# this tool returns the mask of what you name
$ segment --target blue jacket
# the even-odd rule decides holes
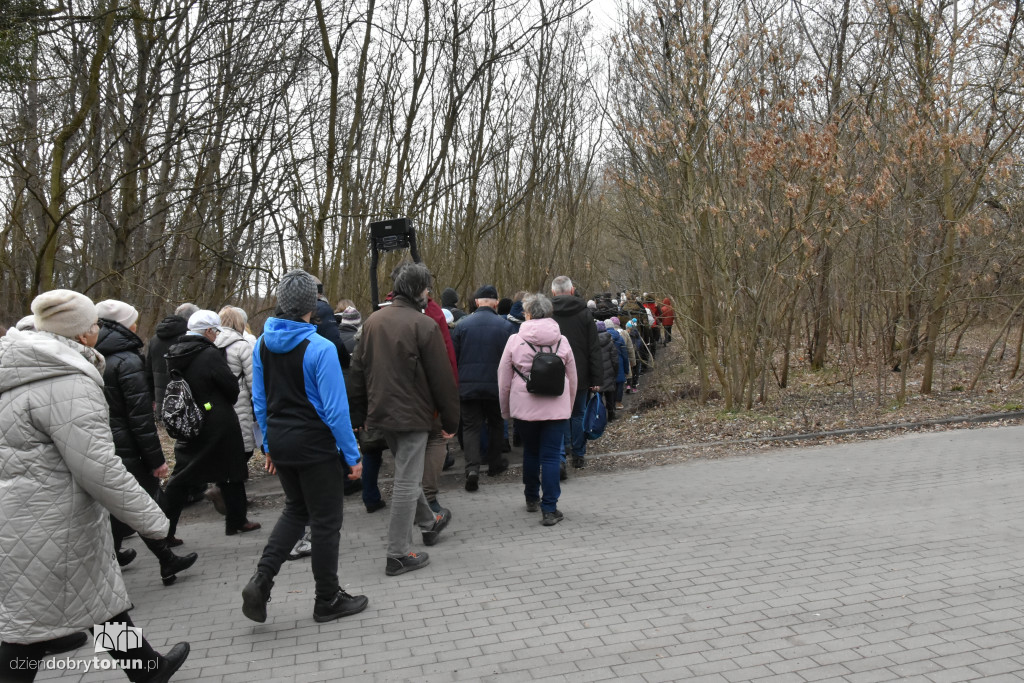
[[[474,313],[464,317],[453,329],[451,335],[457,361],[459,380],[459,394],[461,399],[498,399],[498,366],[507,341],[517,330],[513,324],[489,307],[480,307]]]
[[[316,328],[313,324],[269,317],[253,354],[253,401],[256,417],[265,436],[265,448],[275,463],[297,465],[319,462],[337,456],[339,449],[348,464],[353,467],[359,460],[359,451],[352,428],[345,384],[336,346],[316,333]]]

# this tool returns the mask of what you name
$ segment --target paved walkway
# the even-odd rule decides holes
[[[340,575],[350,591],[368,594],[371,604],[363,614],[321,625],[311,620],[313,588],[308,559],[288,564],[278,579],[266,624],[255,624],[241,616],[239,591],[250,575],[268,531],[226,538],[218,522],[189,523],[178,531],[201,561],[173,587],[160,586],[155,560],[132,538],[141,556],[124,574],[136,607],[132,616],[159,650],[182,639],[192,642],[192,654],[175,681],[402,681],[598,681],[771,681],[1024,680],[1024,455],[1024,426],[915,435],[837,447],[784,450],[614,474],[574,477],[562,489],[563,524],[542,528],[539,513],[526,513],[519,485],[483,483],[477,494],[453,488],[440,497],[455,513],[452,525],[433,549],[429,568],[392,579],[383,573],[386,514],[367,515],[355,497],[347,500]],[[274,520],[266,511],[257,518],[268,527]],[[78,679],[98,682],[106,677],[91,673]]]

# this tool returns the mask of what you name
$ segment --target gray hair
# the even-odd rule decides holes
[[[402,296],[413,301],[417,302],[423,291],[431,286],[432,276],[428,268],[423,263],[405,262],[400,264],[392,271],[391,275],[393,282],[393,291],[396,296]]]
[[[187,320],[191,317],[191,315],[200,310],[198,306],[192,303],[184,303],[177,307],[174,314]]]
[[[558,276],[552,281],[551,288],[552,293],[554,296],[565,295],[569,295],[573,293],[573,285],[571,279],[566,276]]]
[[[523,306],[524,314],[528,314],[531,319],[551,318],[553,311],[553,305],[550,299],[542,294],[538,293],[532,293],[523,298]]]

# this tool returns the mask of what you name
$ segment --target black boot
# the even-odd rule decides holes
[[[182,665],[189,654],[190,650],[190,645],[186,642],[182,642],[177,644],[165,655],[160,656],[158,668],[151,678],[147,679],[148,683],[164,683],[170,680],[172,676]]]
[[[270,600],[270,592],[274,585],[272,580],[258,570],[242,590],[243,604],[242,611],[247,618],[260,623],[266,622],[266,605]]]
[[[137,556],[137,552],[133,549],[129,548],[130,549],[120,549],[116,551],[117,562],[120,567],[125,567],[135,560]]]
[[[157,558],[160,564],[160,572],[163,585],[170,586],[176,581],[176,574],[192,566],[198,560],[198,556],[195,552],[181,557],[172,552],[166,539],[144,539],[147,546]]]

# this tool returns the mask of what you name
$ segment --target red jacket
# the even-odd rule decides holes
[[[656,327],[660,324],[658,308],[655,303],[651,302],[652,303],[644,303],[643,306],[650,311],[652,318],[653,316],[654,323],[651,327]]]
[[[456,385],[458,387],[458,373],[456,357],[448,326],[442,309],[432,298],[428,298],[428,303],[425,310],[425,314],[432,318],[438,325],[441,331],[455,379]]]
[[[674,310],[671,305],[670,299],[666,297],[663,301],[661,309],[662,311],[660,323],[664,326],[669,327],[674,326]]]

